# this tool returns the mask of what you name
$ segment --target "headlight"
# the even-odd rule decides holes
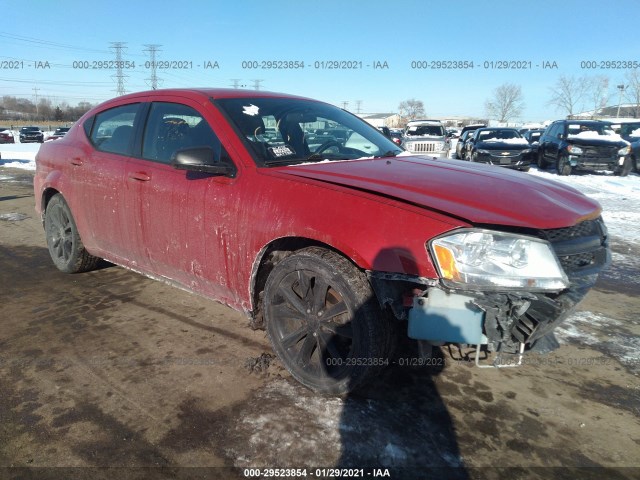
[[[629,154],[631,150],[630,147],[631,146],[625,146],[625,147],[619,150],[618,153],[619,156],[624,156]]]
[[[568,153],[578,155],[582,154],[583,152],[581,148],[574,145],[568,145],[567,148]]]
[[[568,287],[569,282],[556,257],[550,244],[546,241],[527,236],[477,229],[467,229],[440,237],[430,242],[430,250],[444,284],[452,288],[482,289],[517,289],[559,291]]]
[[[479,149],[475,151],[479,154],[486,155],[490,155],[491,153],[490,151],[482,149]]]

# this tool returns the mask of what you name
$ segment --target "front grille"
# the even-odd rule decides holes
[[[615,160],[617,157],[617,151],[620,149],[616,146],[617,147],[581,147],[583,152],[580,157],[584,160],[594,161],[603,160]]]
[[[587,220],[570,227],[558,228],[556,229],[542,230],[540,236],[545,239],[551,242],[557,242],[587,236],[599,235],[601,230],[600,225],[603,225],[602,219],[600,218],[593,220]]]
[[[600,217],[593,220],[587,220],[570,227],[545,230],[540,230],[537,236],[549,241],[552,245],[559,259],[562,266],[569,277],[575,274],[587,273],[595,268],[600,269],[605,265],[608,259],[607,232],[603,221]]]
[[[425,152],[435,152],[436,150],[436,144],[432,143],[414,143],[413,147],[413,151],[422,153]]]
[[[596,261],[596,256],[592,253],[585,253],[581,254],[576,254],[563,256],[559,258],[562,266],[566,271],[572,271],[584,267],[594,265]]]

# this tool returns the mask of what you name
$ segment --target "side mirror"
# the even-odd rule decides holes
[[[223,163],[215,159],[214,150],[210,147],[195,147],[183,149],[176,151],[172,158],[172,166],[179,170],[183,170],[209,173],[214,175],[234,177],[236,172],[234,166],[229,164]]]

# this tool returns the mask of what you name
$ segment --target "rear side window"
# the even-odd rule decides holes
[[[130,155],[133,138],[133,133],[134,121],[139,108],[139,104],[128,105],[117,107],[104,111],[96,115],[90,137],[90,141],[98,150],[125,155]]]
[[[214,152],[214,160],[219,161],[230,161],[220,141],[210,126],[198,111],[188,106],[176,103],[154,102],[151,107],[143,139],[143,147],[142,154],[143,158],[169,164],[176,151],[187,148],[196,147],[211,147]]]

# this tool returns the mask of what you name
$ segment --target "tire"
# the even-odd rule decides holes
[[[568,161],[568,157],[564,154],[560,154],[557,159],[556,167],[557,171],[557,174],[563,176],[567,176],[571,174],[572,168]]]
[[[616,167],[614,171],[614,175],[620,176],[623,177],[627,176],[631,171],[633,166],[633,163],[631,157],[626,157],[623,165],[621,166]]]
[[[547,168],[547,163],[544,157],[544,154],[542,150],[539,150],[537,156],[537,165],[539,169],[544,170]]]
[[[274,268],[267,279],[264,296],[264,312],[267,332],[274,350],[291,375],[308,388],[320,393],[338,395],[350,392],[361,386],[388,361],[389,340],[392,336],[389,320],[381,310],[365,275],[354,267],[349,261],[335,253],[318,247],[311,247],[296,252],[280,261]]]
[[[100,259],[89,254],[84,247],[69,207],[61,194],[56,194],[50,199],[45,212],[45,232],[48,249],[53,262],[58,269],[66,273],[77,273],[89,271],[95,269]]]

